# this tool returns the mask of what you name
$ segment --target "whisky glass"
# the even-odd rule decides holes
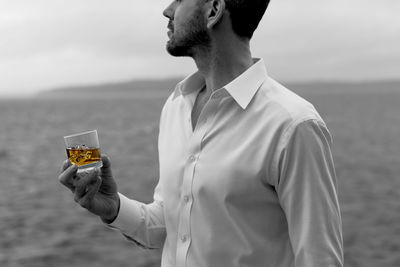
[[[70,162],[78,166],[78,171],[88,171],[93,168],[100,167],[102,166],[102,162],[101,157],[99,141],[98,137],[97,130],[90,131],[64,136],[64,139],[67,156]]]

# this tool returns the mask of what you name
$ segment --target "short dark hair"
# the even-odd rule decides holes
[[[238,36],[243,37],[250,39],[252,38],[254,32],[258,26],[269,4],[270,0],[225,0],[226,8],[231,16],[232,26],[234,31]]]

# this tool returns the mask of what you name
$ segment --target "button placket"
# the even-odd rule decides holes
[[[191,219],[192,197],[191,198],[192,190],[192,186],[193,178],[195,174],[195,168],[198,157],[200,152],[199,141],[198,141],[200,136],[195,133],[191,137],[188,150],[189,154],[185,167],[181,194],[182,194],[180,210],[180,216],[178,230],[178,239],[176,259],[177,265],[175,266],[186,266],[186,261],[187,255],[191,240],[190,238],[191,228],[190,223]]]
[[[182,196],[180,208],[180,215],[178,229],[178,245],[176,257],[177,266],[185,266],[187,254],[190,246],[191,240],[190,234],[191,232],[191,227],[190,223],[191,219],[191,214],[193,202],[192,189],[193,180],[196,174],[195,170],[201,153],[202,143],[204,136],[208,130],[210,121],[212,121],[218,106],[220,96],[218,93],[216,100],[208,101],[199,117],[196,127],[189,140],[188,149],[188,157],[185,166],[182,188],[181,192]]]

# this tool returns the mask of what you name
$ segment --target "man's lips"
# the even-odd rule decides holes
[[[171,20],[168,24],[167,28],[168,28],[172,33],[174,28],[172,22]]]
[[[168,24],[167,28],[170,30],[167,32],[169,38],[171,38],[173,34],[173,30],[174,31],[172,22],[170,21]]]

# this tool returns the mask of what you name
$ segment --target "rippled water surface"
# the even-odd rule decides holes
[[[110,156],[114,173],[122,193],[145,202],[152,201],[152,193],[158,177],[157,142],[159,115],[166,95],[141,98],[133,97],[122,98],[72,99],[33,99],[0,101],[0,266],[123,266],[142,267],[159,266],[160,250],[146,251],[134,246],[117,233],[103,226],[99,219],[79,207],[73,200],[71,193],[58,183],[57,176],[61,162],[66,158],[62,136],[85,130],[98,129],[102,152]],[[368,93],[352,92],[331,92],[301,91],[300,93],[317,107],[330,129],[334,139],[334,155],[339,183],[343,222],[346,266],[353,267],[400,266],[400,176],[400,92],[374,92],[373,88]]]

